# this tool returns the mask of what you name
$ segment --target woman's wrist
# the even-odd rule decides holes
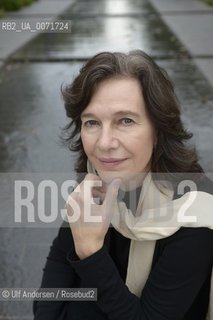
[[[90,256],[100,250],[103,246],[103,241],[99,242],[95,242],[90,243],[90,242],[81,243],[80,245],[76,244],[75,247],[75,249],[76,253],[81,260],[82,260]]]

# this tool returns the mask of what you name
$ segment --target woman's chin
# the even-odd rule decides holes
[[[118,178],[122,180],[123,182],[123,176],[121,172],[109,171],[98,171],[98,174],[101,179],[104,183],[109,184],[115,179]]]
[[[141,178],[139,173],[125,172],[106,171],[98,171],[98,174],[102,181],[108,185],[109,184],[115,179],[117,178],[121,179],[122,182],[120,188],[124,190],[125,191],[136,189],[139,185],[142,185],[143,177],[141,173]]]

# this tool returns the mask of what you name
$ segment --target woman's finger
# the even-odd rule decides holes
[[[95,198],[101,198],[99,199],[103,202],[105,198],[106,193],[105,192],[101,192],[98,188],[92,188],[92,197]]]
[[[107,207],[115,207],[113,206],[117,203],[117,199],[119,188],[121,184],[121,179],[115,178],[109,185],[106,194],[105,198],[104,203]]]

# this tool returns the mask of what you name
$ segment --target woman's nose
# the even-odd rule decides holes
[[[116,135],[113,129],[111,128],[102,128],[99,133],[98,139],[97,140],[97,144],[100,149],[104,151],[105,149],[105,151],[109,149],[113,148],[113,149],[118,147],[119,145],[118,137]]]

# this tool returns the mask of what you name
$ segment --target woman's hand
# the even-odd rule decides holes
[[[87,174],[85,178],[70,195],[66,204],[67,213],[75,245],[76,252],[80,259],[84,259],[99,250],[103,245],[105,236],[109,227],[112,217],[118,209],[117,200],[117,196],[121,180],[119,179],[114,179],[108,186],[104,186],[101,180],[98,176],[91,174]],[[94,202],[94,198],[100,197],[102,204],[98,204]],[[74,215],[78,217],[78,219],[73,220]]]

